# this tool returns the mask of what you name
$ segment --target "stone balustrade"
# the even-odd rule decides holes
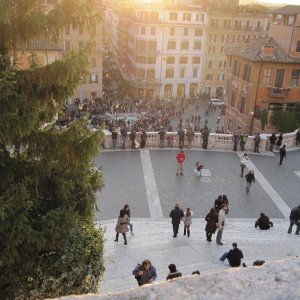
[[[233,150],[233,141],[232,134],[228,134],[210,133],[208,143],[208,149]],[[159,147],[160,143],[160,138],[158,132],[147,132],[147,137],[146,148],[150,148]],[[284,134],[283,137],[283,142],[286,146],[286,148],[290,148],[296,146],[296,135],[297,129],[293,132]],[[269,150],[269,140],[270,134],[261,134],[261,142],[259,148],[260,152],[265,152]],[[191,147],[193,149],[197,149],[202,148],[203,141],[202,136],[200,132],[196,132]],[[107,150],[112,148],[112,141],[111,134],[108,130],[104,130],[104,146]],[[173,147],[178,148],[179,146],[179,137],[177,132],[166,132],[166,138],[169,136],[173,136]],[[254,147],[254,136],[249,136],[247,141],[245,145],[245,151],[253,151]],[[131,142],[129,138],[129,132],[127,141],[126,148],[131,148]],[[121,148],[121,139],[119,133],[118,137],[117,148]],[[136,134],[136,141],[140,142],[140,134],[138,131]],[[185,148],[187,145],[187,139],[185,136]],[[167,139],[165,139],[165,147],[167,147]],[[240,149],[239,144],[237,149]]]

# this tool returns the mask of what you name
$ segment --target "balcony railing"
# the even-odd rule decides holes
[[[270,97],[283,98],[288,97],[289,93],[291,89],[290,88],[286,88],[272,87],[269,86],[268,89],[268,96]]]

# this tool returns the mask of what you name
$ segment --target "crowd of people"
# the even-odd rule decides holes
[[[206,237],[207,242],[212,242],[212,235],[217,232],[216,241],[217,245],[223,245],[222,241],[222,234],[225,226],[226,216],[229,212],[229,201],[227,195],[219,195],[215,201],[213,206],[205,217],[206,225],[205,227]],[[178,237],[180,223],[183,222],[184,226],[183,235],[189,237],[190,237],[190,228],[192,224],[193,211],[188,207],[185,212],[181,207],[178,201],[170,213],[173,230],[173,239]],[[137,265],[133,270],[132,273],[137,281],[139,286],[153,283],[157,277],[157,271],[149,259],[145,259],[142,263]],[[130,221],[130,209],[127,203],[120,211],[116,227],[116,237],[115,242],[118,242],[119,233],[122,233],[124,238],[124,244],[127,245],[126,234],[129,230],[133,235],[133,225]],[[220,258],[219,261],[224,261],[227,259],[230,266],[233,267],[239,267],[244,257],[242,250],[238,248],[237,242],[233,242],[230,250],[225,252]],[[296,235],[300,235],[300,205],[291,210],[290,217],[290,225],[288,229],[288,233],[291,234],[293,226],[296,225]],[[263,230],[268,230],[273,227],[273,223],[267,215],[262,212],[253,227]],[[173,263],[168,265],[169,271],[170,271],[165,280],[170,280],[176,278],[181,277],[182,273],[178,271],[176,265]],[[253,266],[260,266],[266,262],[262,260],[257,260],[253,262]],[[200,271],[194,271],[192,275],[200,275]],[[241,264],[246,267],[245,263]]]

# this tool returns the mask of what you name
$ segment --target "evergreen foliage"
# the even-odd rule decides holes
[[[273,111],[271,119],[271,124],[276,127],[279,132],[285,133],[294,131],[294,130],[300,126],[299,119],[299,113],[288,111]]]
[[[94,229],[92,223],[95,204],[95,192],[103,186],[103,180],[100,172],[93,168],[92,160],[99,153],[102,136],[101,131],[92,132],[88,129],[86,120],[76,120],[64,131],[58,130],[54,123],[55,115],[60,114],[67,98],[73,95],[74,90],[87,75],[91,45],[87,45],[81,52],[68,54],[61,60],[45,66],[40,66],[32,56],[29,69],[20,70],[18,64],[18,55],[32,40],[42,38],[56,42],[65,26],[79,25],[87,27],[92,32],[98,17],[94,13],[93,0],[62,0],[48,12],[42,0],[0,0],[0,237],[0,289],[2,299],[22,299],[52,297],[73,293],[96,292],[97,283],[103,272],[103,231]]]

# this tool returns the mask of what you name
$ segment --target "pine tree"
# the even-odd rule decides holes
[[[56,115],[61,112],[67,98],[73,95],[75,89],[88,74],[90,44],[78,53],[72,53],[59,60],[45,66],[34,63],[27,69],[18,69],[18,53],[22,52],[31,41],[38,39],[46,39],[57,43],[64,26],[81,25],[92,30],[99,17],[95,14],[92,0],[60,0],[50,11],[42,0],[0,0],[0,286],[1,296],[7,298],[37,298],[62,295],[66,293],[95,292],[97,282],[103,271],[103,237],[101,232],[93,228],[93,213],[95,205],[95,192],[103,186],[101,173],[92,167],[92,160],[99,152],[102,136],[100,131],[91,132],[88,128],[86,119],[74,121],[66,130],[61,131],[56,128],[54,120]],[[85,253],[79,253],[83,260],[76,263],[87,263],[89,255],[94,255],[95,261],[84,267],[81,273],[82,283],[72,279],[64,274],[71,272],[72,259],[67,263],[60,264],[61,269],[49,269],[49,262],[62,260],[66,249],[70,250],[69,243],[74,243],[75,232],[86,241],[78,249],[90,249]],[[80,289],[86,278],[94,275],[94,281]],[[55,279],[57,286],[44,285],[50,277]],[[99,237],[98,249],[92,247],[89,243],[94,242]],[[65,288],[60,285],[65,281]],[[75,244],[80,245],[78,239]]]

